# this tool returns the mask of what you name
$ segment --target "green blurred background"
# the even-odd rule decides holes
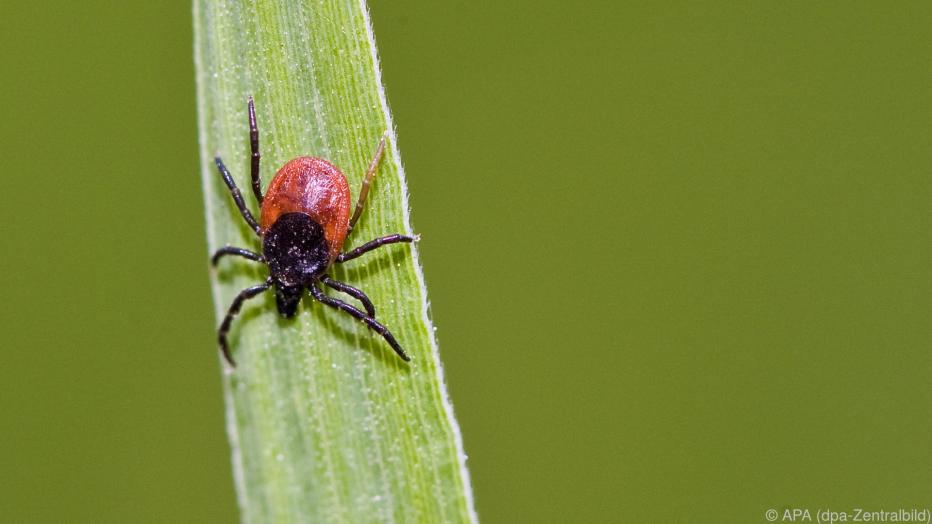
[[[487,522],[763,522],[766,509],[932,507],[932,235],[932,5],[925,3],[750,4],[505,2],[422,2],[399,0],[371,4],[387,89],[409,178],[414,226],[425,238],[420,245],[447,378],[464,436],[480,519]],[[223,416],[198,169],[190,10],[188,3],[87,1],[0,4],[0,142],[2,149],[0,352],[0,522],[232,522],[237,518]]]

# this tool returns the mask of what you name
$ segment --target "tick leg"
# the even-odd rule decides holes
[[[273,281],[269,278],[265,283],[255,286],[247,288],[240,292],[234,300],[229,309],[218,331],[218,340],[224,356],[231,366],[235,367],[236,365],[229,349],[226,337],[233,319],[239,312],[244,301],[255,296],[271,287]]]
[[[410,361],[410,357],[406,354],[389,330],[384,326],[358,309],[346,303],[328,296],[319,290],[315,285],[310,285],[309,290],[314,299],[324,304],[348,313],[366,324],[368,328],[380,334],[388,343],[400,358],[406,361]]]
[[[414,242],[419,238],[410,236],[398,234],[394,234],[375,239],[347,252],[339,254],[336,260],[338,262],[343,262],[354,259],[368,252],[385,245],[403,242]]]
[[[243,257],[255,261],[264,263],[265,261],[264,256],[242,248],[227,246],[217,250],[213,255],[211,259],[211,265],[216,266],[221,258],[226,255],[234,255]]]
[[[362,291],[345,283],[334,280],[325,275],[320,279],[324,284],[334,289],[345,293],[355,298],[361,302],[365,308],[369,317],[374,319],[376,314],[374,306],[366,294]]]
[[[371,181],[375,176],[377,169],[385,150],[386,142],[385,135],[383,135],[378,146],[375,154],[369,165],[362,184],[354,211],[349,223],[348,234],[353,228],[364,208]]]
[[[259,166],[261,156],[259,150],[259,134],[256,120],[253,96],[248,96],[248,115],[250,134],[251,156],[251,175],[252,189],[256,199],[260,206],[263,201],[263,197],[261,189],[260,172]]]
[[[240,192],[226,167],[219,156],[216,156],[215,162],[220,173],[230,191],[235,202],[244,219],[257,234],[261,236],[261,229],[246,206]]]

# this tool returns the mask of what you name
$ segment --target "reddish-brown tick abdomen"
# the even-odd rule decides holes
[[[263,233],[276,222],[282,214],[298,212],[308,215],[322,227],[328,245],[331,264],[341,252],[349,226],[350,208],[350,192],[345,176],[337,168],[327,161],[316,157],[298,157],[288,162],[280,169],[271,182],[264,198],[261,209],[260,225]]]

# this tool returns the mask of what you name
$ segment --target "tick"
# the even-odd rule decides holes
[[[229,365],[236,366],[226,338],[233,320],[246,300],[274,287],[278,312],[283,318],[293,318],[305,289],[315,301],[350,314],[383,337],[400,358],[406,361],[411,360],[389,330],[375,319],[375,307],[363,291],[328,276],[327,271],[333,264],[347,262],[384,245],[416,240],[412,236],[394,234],[374,239],[346,252],[342,251],[344,242],[362,213],[370,186],[384,152],[386,140],[383,136],[365,174],[354,211],[350,217],[350,192],[346,178],[340,170],[328,161],[317,157],[302,156],[289,161],[277,172],[264,196],[261,192],[259,138],[253,98],[248,97],[248,117],[251,151],[251,178],[252,190],[261,209],[259,223],[254,219],[233,179],[219,156],[215,157],[215,163],[242,217],[262,242],[261,254],[241,248],[229,246],[221,248],[213,254],[211,261],[214,266],[226,255],[234,255],[268,265],[269,275],[264,283],[244,289],[235,298],[218,330],[218,343]],[[320,288],[321,284],[353,297],[361,303],[365,312],[343,301],[324,294]]]

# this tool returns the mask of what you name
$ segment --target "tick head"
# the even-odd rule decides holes
[[[280,285],[276,287],[276,301],[278,310],[281,316],[285,318],[292,318],[295,314],[303,293],[303,287],[299,286],[288,287]]]

